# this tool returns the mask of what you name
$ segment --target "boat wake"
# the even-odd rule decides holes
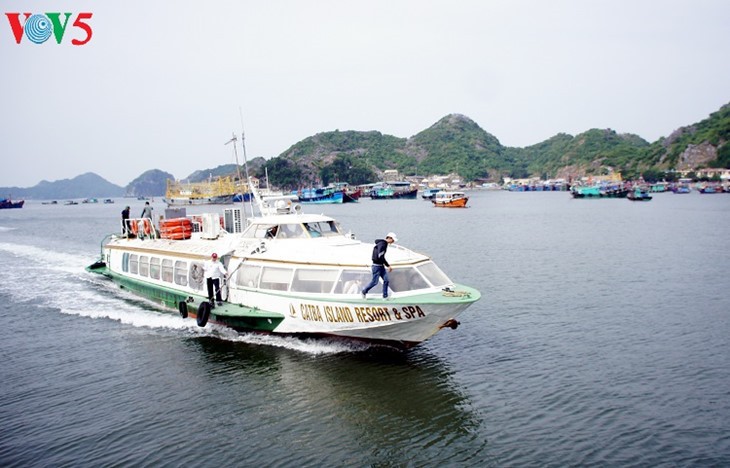
[[[239,333],[227,327],[210,323],[204,328],[198,327],[195,319],[182,319],[177,313],[154,302],[144,299],[120,289],[112,282],[86,272],[84,268],[88,262],[88,256],[63,253],[35,246],[0,242],[0,258],[9,257],[1,263],[14,265],[0,272],[4,291],[11,295],[14,301],[59,310],[61,313],[94,319],[104,319],[116,321],[124,325],[164,332],[182,333],[186,336],[205,336],[227,341],[283,348],[314,355],[325,355],[366,351],[371,347],[367,344],[343,342],[324,339],[309,339],[252,333]]]

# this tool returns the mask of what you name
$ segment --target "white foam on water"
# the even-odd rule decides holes
[[[112,320],[129,326],[159,330],[170,330],[198,336],[212,336],[226,341],[283,348],[314,355],[324,355],[363,351],[370,348],[368,344],[321,339],[311,339],[254,333],[239,333],[227,327],[210,323],[200,328],[194,319],[184,319],[174,310],[121,289],[110,280],[84,270],[85,266],[90,263],[88,257],[53,251],[36,246],[4,243],[0,243],[0,253],[4,252],[20,260],[5,270],[22,281],[6,281],[3,289],[19,302],[31,300],[40,302],[46,306],[59,309],[61,313],[96,319]]]
[[[12,231],[17,229],[18,228],[13,228],[2,226],[0,226],[0,232],[7,232]]]

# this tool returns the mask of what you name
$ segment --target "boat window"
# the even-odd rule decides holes
[[[172,282],[173,278],[173,269],[172,260],[168,259],[163,259],[162,262],[161,280],[168,282]]]
[[[337,225],[334,221],[330,221],[326,222],[322,221],[318,222],[305,223],[304,225],[306,229],[309,233],[311,237],[318,237],[322,236],[326,237],[340,234]]]
[[[150,260],[150,277],[154,279],[160,279],[160,259],[157,257],[152,257]]]
[[[138,255],[134,254],[131,254],[129,258],[129,272],[133,274],[137,274],[138,272]]]
[[[274,290],[287,291],[289,286],[293,271],[292,269],[275,267],[264,267],[262,273],[260,283],[260,288]]]
[[[188,275],[187,266],[187,262],[183,261],[175,261],[174,272],[174,283],[183,286],[187,286],[187,273]]]
[[[441,271],[439,267],[432,262],[428,262],[415,268],[434,286],[438,287],[445,286],[453,284],[451,280]]]
[[[271,234],[278,226],[274,224],[255,224],[248,227],[243,233],[243,237],[248,238],[264,239],[271,238]]]
[[[188,282],[191,288],[195,290],[202,290],[204,281],[204,272],[203,265],[198,262],[192,262],[190,265]]]
[[[370,271],[356,270],[343,270],[336,284],[334,292],[336,294],[360,294],[361,290],[370,282],[372,275]],[[380,284],[370,291],[374,294],[380,294],[382,291],[382,287]]]
[[[142,276],[148,276],[149,272],[149,257],[145,256],[140,256],[139,259],[139,275]]]
[[[301,238],[306,237],[305,232],[301,224],[297,223],[290,224],[286,224],[280,225],[277,237],[280,238]]]
[[[296,269],[291,287],[292,291],[300,292],[321,293],[330,293],[338,275],[338,270],[301,269]]]
[[[257,265],[252,265],[244,264],[239,270],[236,277],[236,284],[243,287],[251,287],[255,288],[258,287],[259,280],[261,272],[261,267]]]
[[[395,292],[411,291],[412,290],[425,289],[429,287],[428,283],[424,279],[414,268],[395,268],[389,274],[389,287]]]
[[[125,252],[123,255],[122,260],[122,271],[124,272],[128,272],[129,270],[129,253]]]

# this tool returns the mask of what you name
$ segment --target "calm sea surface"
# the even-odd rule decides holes
[[[337,218],[360,239],[370,241],[394,230],[402,245],[429,254],[454,281],[477,287],[484,297],[461,316],[458,330],[444,330],[416,349],[403,353],[342,344],[239,334],[209,325],[205,330],[169,311],[130,295],[83,268],[97,259],[101,238],[117,229],[121,210],[128,203],[136,217],[144,202],[120,199],[114,204],[46,205],[30,200],[21,210],[0,210],[0,353],[0,466],[522,466],[730,466],[730,208],[730,194],[656,194],[648,204],[623,200],[574,200],[566,193],[516,193],[472,192],[468,210],[435,209],[422,200],[371,201],[339,206],[305,206],[305,212],[323,212]],[[154,201],[155,213],[163,214],[164,203]]]

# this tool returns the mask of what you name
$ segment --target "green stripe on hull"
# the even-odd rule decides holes
[[[112,272],[106,266],[86,267],[88,272],[100,274],[109,278],[121,288],[126,289],[138,295],[162,304],[178,311],[178,305],[181,301],[186,303],[190,316],[196,317],[199,306],[203,302],[207,302],[207,298],[172,289],[135,280]],[[228,326],[237,330],[247,330],[272,332],[285,317],[281,314],[229,303],[225,303],[221,306],[217,306],[211,312],[210,320]],[[187,298],[192,298],[193,302],[187,302]]]

